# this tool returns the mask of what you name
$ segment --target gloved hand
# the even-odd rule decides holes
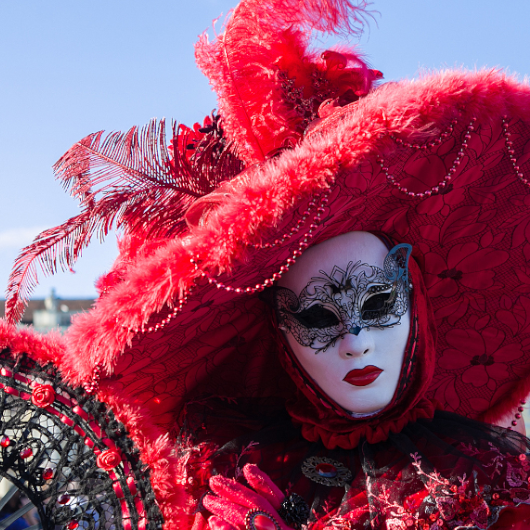
[[[209,494],[204,497],[202,502],[205,508],[213,514],[208,520],[208,524],[211,530],[292,530],[281,518],[278,513],[285,496],[266,474],[259,470],[256,465],[248,464],[243,467],[243,473],[248,483],[253,489],[243,486],[234,480],[219,476],[210,477],[210,486],[215,495]]]

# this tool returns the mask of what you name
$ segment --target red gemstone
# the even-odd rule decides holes
[[[322,463],[315,466],[315,469],[320,476],[327,478],[332,478],[336,477],[337,473],[337,469],[334,465],[326,463]]]
[[[54,474],[54,470],[52,468],[48,468],[43,471],[42,476],[44,480],[49,480],[53,478]]]
[[[70,499],[70,496],[65,494],[58,499],[58,503],[63,505],[68,503]]]
[[[252,527],[258,530],[277,530],[276,526],[273,520],[265,515],[259,514],[252,518]]]
[[[68,530],[75,530],[79,525],[79,524],[77,520],[71,520],[68,524],[67,526]]]
[[[5,448],[9,446],[11,442],[10,438],[6,436],[2,436],[2,437],[0,440],[0,445]]]
[[[31,448],[29,447],[25,447],[20,453],[20,458],[25,459],[26,459],[32,456],[33,454],[33,452]]]

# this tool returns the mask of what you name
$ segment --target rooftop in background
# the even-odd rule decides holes
[[[94,299],[63,299],[56,296],[55,289],[52,289],[49,295],[44,299],[40,299],[30,300],[19,325],[31,325],[39,332],[47,332],[53,329],[57,329],[63,331],[67,329],[71,322],[71,316],[76,313],[89,310],[94,303]],[[0,303],[0,317],[5,317],[5,305]]]

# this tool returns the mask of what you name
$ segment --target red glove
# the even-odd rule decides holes
[[[211,530],[291,530],[277,513],[285,496],[266,474],[259,470],[256,465],[248,464],[243,467],[244,476],[253,489],[243,486],[234,480],[219,476],[210,477],[210,486],[215,495],[209,494],[203,498],[203,505],[213,514],[208,520],[208,524]]]

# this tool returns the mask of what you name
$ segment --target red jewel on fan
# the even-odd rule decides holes
[[[49,480],[53,478],[54,474],[54,472],[52,468],[48,468],[43,471],[42,476],[44,480]]]
[[[68,524],[67,526],[68,530],[74,530],[79,526],[79,522],[76,520],[71,520]]]
[[[327,478],[334,478],[337,474],[337,469],[334,465],[327,463],[321,463],[317,465],[316,464],[315,469],[320,476]]]
[[[2,436],[2,437],[0,440],[0,446],[4,447],[5,448],[9,446],[11,442],[10,438],[6,436]]]
[[[64,494],[58,499],[58,503],[63,505],[68,503],[70,499],[70,496],[66,494]]]
[[[33,454],[33,452],[31,448],[29,447],[25,448],[20,452],[20,458],[25,459],[26,459],[32,456]]]

